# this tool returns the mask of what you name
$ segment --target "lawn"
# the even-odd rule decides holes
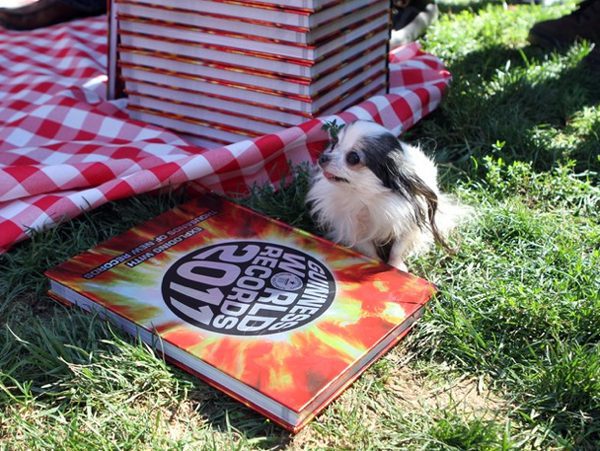
[[[0,449],[436,449],[597,449],[600,442],[600,159],[600,76],[587,73],[580,63],[591,48],[585,42],[555,53],[527,45],[527,31],[534,22],[570,11],[575,3],[546,7],[523,5],[507,7],[499,2],[454,1],[440,4],[442,15],[422,41],[423,48],[443,58],[455,79],[441,107],[402,137],[420,145],[439,162],[443,187],[476,210],[477,216],[454,237],[460,251],[453,257],[438,249],[408,263],[413,272],[438,284],[440,292],[419,324],[403,343],[382,358],[302,432],[293,436],[215,390],[165,363],[143,344],[129,338],[97,318],[57,306],[45,295],[47,285],[42,273],[47,268],[181,201],[181,195],[145,196],[110,204],[50,231],[38,234],[0,258]],[[277,193],[260,186],[244,203],[308,229],[313,226],[301,206],[308,180],[304,169],[300,167],[290,187]]]

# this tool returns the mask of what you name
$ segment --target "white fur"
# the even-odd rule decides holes
[[[350,247],[370,257],[377,258],[374,242],[384,243],[394,240],[388,263],[406,271],[405,258],[409,255],[426,250],[434,241],[429,227],[420,228],[415,219],[414,206],[399,194],[384,186],[381,180],[364,164],[353,166],[346,163],[346,154],[351,151],[357,151],[363,157],[370,150],[361,143],[361,139],[368,136],[376,137],[389,131],[374,122],[356,121],[340,131],[338,144],[327,150],[330,160],[314,174],[307,200],[311,205],[311,212],[320,227],[327,231],[328,237],[333,241]],[[458,206],[440,193],[437,183],[437,169],[434,163],[417,147],[401,143],[403,149],[401,163],[406,170],[418,176],[438,197],[438,211],[435,218],[438,230],[446,236],[454,226],[458,215]],[[349,182],[330,180],[324,174],[342,178]],[[423,199],[416,200],[424,205]]]

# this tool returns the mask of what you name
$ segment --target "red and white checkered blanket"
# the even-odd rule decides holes
[[[121,102],[105,101],[106,19],[98,17],[28,32],[12,32],[0,29],[0,254],[27,235],[29,230],[47,227],[113,200],[196,179],[217,192],[238,192],[255,183],[276,182],[289,171],[288,162],[295,164],[313,159],[323,147],[327,137],[320,120],[313,120],[280,133],[209,150],[192,146],[170,131],[129,119]],[[391,94],[372,98],[336,116],[330,116],[322,119],[346,122],[359,118],[374,120],[399,134],[437,107],[450,81],[450,75],[436,57],[425,53],[413,44],[391,52]]]

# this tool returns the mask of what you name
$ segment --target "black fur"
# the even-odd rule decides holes
[[[359,147],[364,150],[365,164],[382,182],[384,186],[404,197],[411,204],[415,217],[415,221],[420,228],[429,227],[436,242],[450,252],[452,251],[439,232],[435,223],[435,216],[438,205],[438,197],[416,174],[406,170],[402,164],[402,147],[398,139],[390,133],[385,133],[374,137],[363,138],[359,143]],[[425,209],[419,199],[425,201]]]
[[[390,258],[392,248],[395,242],[393,238],[384,243],[373,242],[377,255],[383,262],[388,263]]]
[[[397,183],[399,176],[400,159],[403,151],[399,141],[393,135],[385,133],[375,137],[370,137],[361,139],[357,146],[364,151],[365,164],[382,182],[385,187],[397,191]]]

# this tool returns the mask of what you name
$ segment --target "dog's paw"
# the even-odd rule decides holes
[[[389,265],[393,266],[398,269],[405,272],[409,272],[407,266],[402,258],[391,258],[388,262]]]

